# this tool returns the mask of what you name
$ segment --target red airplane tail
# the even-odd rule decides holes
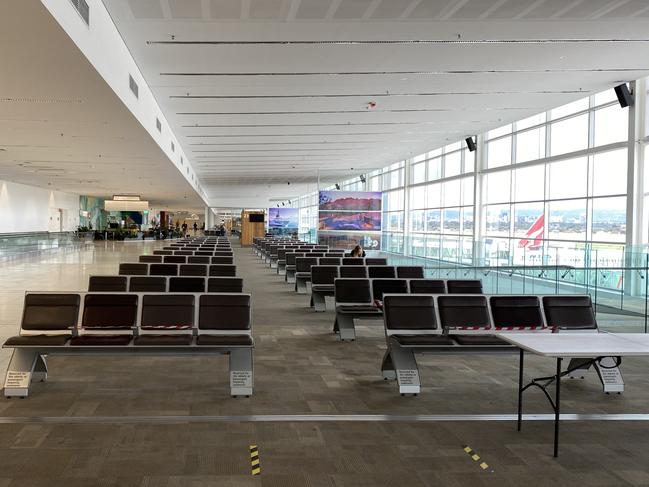
[[[536,250],[540,248],[542,244],[542,238],[544,227],[544,214],[541,214],[537,219],[530,227],[527,231],[524,238],[519,241],[519,247],[523,248],[527,248],[530,250]]]

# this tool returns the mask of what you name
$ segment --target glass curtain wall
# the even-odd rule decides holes
[[[626,238],[626,220],[628,111],[619,106],[614,91],[611,90],[488,132],[484,137],[485,165],[483,185],[484,226],[482,232],[484,239],[484,256],[487,265],[510,264],[557,264],[576,265],[593,264],[592,259],[596,254],[600,265],[622,264],[623,251]]]
[[[628,136],[629,111],[620,107],[612,89],[487,132],[478,137],[478,152],[469,152],[463,142],[457,142],[368,173],[365,185],[356,177],[339,183],[343,190],[383,191],[383,251],[427,258],[447,262],[481,265],[555,264],[612,266],[622,264],[626,240]],[[317,192],[300,197],[300,233],[304,234],[317,227]]]

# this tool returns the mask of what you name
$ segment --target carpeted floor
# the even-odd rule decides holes
[[[567,421],[562,424],[560,459],[552,459],[552,422],[528,421],[520,434],[512,421],[426,421],[397,421],[393,416],[510,414],[516,412],[517,358],[513,356],[421,356],[422,393],[417,397],[400,397],[396,383],[381,380],[379,368],[385,345],[381,321],[361,322],[355,342],[341,343],[332,332],[333,312],[313,313],[305,295],[298,295],[248,249],[239,249],[235,243],[235,260],[248,292],[252,292],[255,342],[255,393],[250,399],[228,397],[227,357],[49,357],[50,376],[47,382],[35,384],[29,399],[0,399],[0,486],[232,486],[236,485],[319,486],[379,486],[568,485],[574,483],[591,486],[649,485],[648,421]],[[41,256],[3,265],[0,283],[0,338],[17,333],[24,290],[85,290],[89,274],[116,274],[119,261],[133,261],[163,244],[149,242],[98,244],[82,252]],[[604,395],[594,372],[583,380],[565,381],[562,406],[565,413],[649,413],[648,359],[627,359],[622,367],[628,388],[623,395]],[[552,373],[554,362],[531,357],[525,370],[532,376]],[[539,392],[526,395],[526,412],[549,413],[550,409]],[[251,477],[248,447],[258,444],[263,473]],[[483,470],[462,448],[468,444],[490,467]],[[343,418],[310,419],[292,415],[348,415]],[[10,353],[1,351],[0,365],[4,371]],[[393,415],[385,421],[368,421],[377,415]],[[230,416],[254,415],[236,422]]]

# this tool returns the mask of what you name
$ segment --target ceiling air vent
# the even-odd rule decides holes
[[[137,98],[139,98],[139,89],[138,85],[131,75],[129,73],[129,87],[132,92],[135,96]]]
[[[89,8],[88,3],[84,0],[70,0],[72,4],[75,8],[85,23],[89,26]]]
[[[161,132],[162,127],[161,124],[160,120],[156,117],[156,127],[159,132]]]

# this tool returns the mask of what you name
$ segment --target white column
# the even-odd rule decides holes
[[[483,170],[486,166],[486,147],[484,134],[479,134],[476,138],[477,151],[474,184],[474,226],[473,234],[474,238],[473,253],[473,265],[479,266],[485,264],[478,259],[482,254],[484,248],[483,243],[483,239],[486,232],[486,225],[485,210],[483,202],[483,195],[486,194],[485,181]]]
[[[205,224],[205,228],[208,229],[212,228],[213,224],[213,215],[212,211],[209,207],[205,207],[205,214],[204,218]]]
[[[643,186],[644,174],[644,149],[642,143],[644,136],[646,97],[646,88],[645,79],[630,83],[630,88],[634,95],[635,104],[629,108],[628,129],[627,203],[626,214],[626,248],[625,267],[641,266],[645,263],[633,258],[638,246],[642,243],[644,190]],[[625,271],[624,294],[639,295],[642,283],[637,272],[633,271]]]

